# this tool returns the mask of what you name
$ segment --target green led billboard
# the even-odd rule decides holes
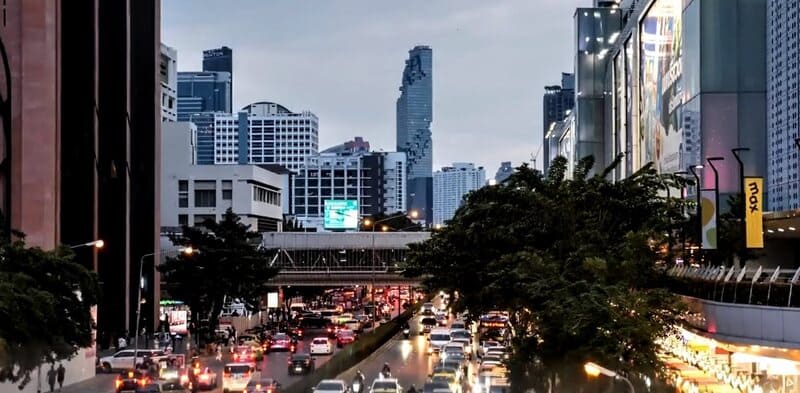
[[[354,200],[324,200],[324,229],[357,229],[359,220],[358,201]]]

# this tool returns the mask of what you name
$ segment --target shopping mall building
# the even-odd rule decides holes
[[[800,103],[797,97],[798,70],[798,4],[789,0],[594,0],[594,7],[577,9],[574,15],[575,107],[563,121],[554,123],[544,138],[549,157],[565,156],[572,167],[582,157],[594,155],[598,171],[623,154],[622,164],[610,175],[622,180],[651,161],[660,174],[696,171],[701,191],[718,191],[722,212],[728,196],[742,192],[743,177],[762,177],[763,245],[756,260],[738,268],[676,267],[669,271],[675,292],[684,295],[690,311],[680,331],[664,343],[664,357],[684,391],[800,392],[800,292],[800,269],[800,201],[798,197],[800,141],[796,143]],[[681,190],[687,198],[696,198],[696,188]],[[737,149],[742,169],[732,149]]]

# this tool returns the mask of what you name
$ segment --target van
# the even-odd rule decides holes
[[[289,309],[290,307],[290,311],[298,312],[298,313],[303,311],[306,310],[306,304],[304,303],[291,303]]]
[[[252,376],[253,369],[249,363],[229,363],[224,366],[223,373],[223,392],[241,391],[245,390]]]
[[[428,338],[428,353],[438,353],[443,346],[451,342],[451,338],[450,333],[448,329],[436,328],[438,329],[432,329]]]

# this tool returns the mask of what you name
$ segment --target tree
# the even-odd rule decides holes
[[[267,252],[259,247],[260,234],[249,229],[238,216],[228,209],[219,223],[209,219],[200,226],[194,227],[183,226],[181,235],[170,236],[173,244],[180,246],[190,246],[199,251],[190,255],[182,254],[175,257],[168,257],[159,269],[163,276],[168,293],[177,299],[182,300],[188,304],[192,312],[192,319],[196,327],[201,319],[208,318],[211,327],[216,326],[226,297],[242,299],[252,308],[259,303],[259,297],[268,291],[268,281],[277,274],[278,270],[270,265],[270,258]]]
[[[27,247],[23,237],[13,241],[4,233],[0,238],[0,318],[3,322],[0,326],[0,382],[18,382],[21,390],[31,379],[31,374],[42,362],[53,362],[72,358],[80,348],[90,346],[93,342],[94,321],[91,314],[91,307],[97,303],[99,291],[96,275],[72,259],[74,255],[69,248],[62,247],[48,252],[37,247]]]
[[[656,268],[662,246],[668,242],[666,235],[685,225],[682,200],[662,197],[666,185],[678,188],[686,181],[671,175],[660,175],[649,165],[625,179],[613,183],[605,178],[620,162],[619,158],[608,168],[593,176],[588,176],[594,164],[593,158],[584,158],[576,167],[572,179],[566,179],[566,159],[559,157],[553,161],[547,176],[523,164],[504,184],[482,188],[470,194],[447,227],[433,234],[430,240],[412,246],[406,271],[409,276],[425,276],[427,286],[459,293],[454,307],[468,310],[472,318],[492,309],[508,310],[513,331],[511,367],[513,388],[517,392],[533,386],[539,391],[561,391],[574,389],[572,383],[583,382],[581,365],[590,359],[622,372],[653,375],[661,371],[656,341],[671,332],[681,307],[677,298],[662,287],[662,272]]]

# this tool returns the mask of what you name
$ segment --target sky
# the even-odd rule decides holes
[[[424,44],[433,48],[433,155],[434,171],[453,162],[473,162],[485,168],[488,177],[492,177],[502,161],[512,161],[515,167],[527,161],[542,147],[542,97],[545,85],[559,84],[561,72],[573,72],[573,11],[578,6],[591,6],[591,0],[415,0],[393,1],[355,0],[316,1],[283,0],[163,0],[162,5],[162,42],[178,50],[178,71],[201,70],[202,50],[226,45],[233,49],[234,75],[234,109],[258,101],[277,102],[296,112],[310,110],[319,117],[320,150],[362,135],[375,150],[394,151],[396,135],[395,106],[408,49]],[[541,152],[536,167],[542,166]]]

